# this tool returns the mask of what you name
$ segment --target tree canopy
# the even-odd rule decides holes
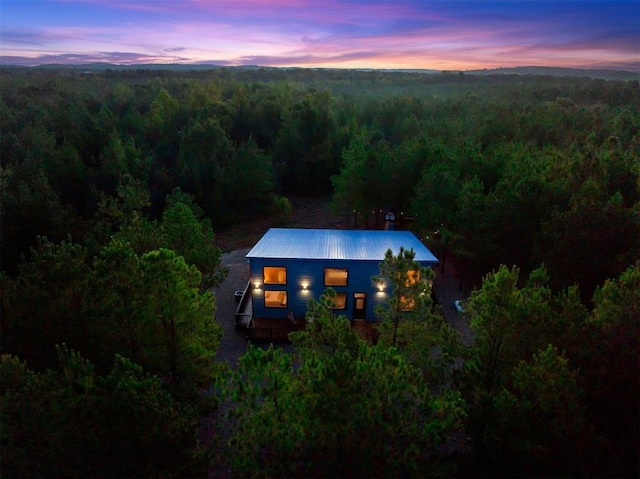
[[[528,75],[289,69],[217,68],[197,70],[1,68],[0,73],[0,302],[2,475],[11,476],[108,477],[206,476],[212,466],[239,476],[430,477],[597,476],[638,477],[639,437],[638,308],[640,240],[640,94],[637,80]],[[307,329],[292,336],[293,352],[251,346],[232,372],[215,359],[222,332],[214,317],[217,299],[210,290],[226,277],[216,233],[250,219],[267,217],[279,225],[291,215],[291,197],[322,195],[352,228],[383,228],[387,211],[396,214],[395,228],[412,229],[439,256],[443,273],[447,257],[459,269],[461,288],[470,294],[464,319],[472,328],[473,343],[463,345],[430,296],[433,273],[416,265],[411,251],[389,252],[375,281],[389,281],[389,302],[380,309],[374,343],[368,343],[329,308],[332,291],[310,305]]]

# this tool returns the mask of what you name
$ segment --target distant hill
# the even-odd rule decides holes
[[[443,71],[430,69],[372,69],[362,68],[352,69],[305,67],[268,67],[256,65],[232,66],[213,64],[142,64],[122,65],[107,63],[91,63],[87,64],[48,64],[32,67],[22,67],[18,65],[0,65],[4,68],[11,67],[56,70],[70,70],[87,72],[92,71],[132,71],[139,70],[162,71],[203,71],[217,69],[257,70],[276,71],[302,71],[306,70],[319,72],[323,71],[335,73],[342,71],[375,72],[415,74],[454,74],[491,76],[489,75],[524,75],[591,78],[595,79],[636,81],[640,79],[640,72],[616,70],[567,68],[538,66],[510,67],[491,69],[467,70],[447,70]]]
[[[487,69],[465,71],[464,74],[485,75],[493,75],[497,74],[512,75],[533,75],[574,77],[585,77],[610,80],[640,80],[640,72],[598,69],[585,69],[552,67],[526,66],[522,67]]]
[[[45,64],[29,68],[43,69],[66,70],[97,71],[102,71],[111,70],[116,71],[139,70],[144,70],[167,71],[165,70],[180,71],[207,70],[217,68],[225,68],[221,66],[210,64],[143,64],[123,65],[107,63],[90,63],[86,64]],[[260,67],[254,66],[236,67],[250,69]]]
[[[45,64],[28,68],[45,69],[68,70],[97,71],[113,70],[116,71],[139,70],[157,70],[184,71],[220,69],[258,70],[286,70],[284,71],[296,70],[329,71],[333,72],[348,71],[373,72],[377,71],[386,72],[415,73],[440,73],[440,70],[418,69],[404,69],[400,68],[394,69],[354,68],[350,69],[342,68],[304,67],[278,67],[254,65],[249,65],[231,66],[212,64],[140,64],[124,65],[96,62],[98,63],[78,64]],[[14,66],[12,65],[2,65],[5,66]]]

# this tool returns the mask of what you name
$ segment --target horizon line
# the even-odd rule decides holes
[[[599,71],[608,72],[620,72],[636,74],[640,74],[640,66],[636,69],[613,68],[609,67],[579,66],[527,65],[458,69],[447,69],[404,67],[370,67],[314,66],[278,65],[242,64],[229,64],[209,62],[156,62],[122,63],[96,61],[75,63],[48,62],[44,63],[18,63],[6,62],[0,55],[0,67],[36,68],[47,67],[64,67],[75,68],[95,66],[99,65],[112,66],[120,68],[134,68],[142,66],[172,66],[188,68],[193,67],[226,68],[251,68],[276,69],[323,70],[366,71],[394,71],[417,72],[474,72],[504,70],[522,70],[531,68],[557,70]]]

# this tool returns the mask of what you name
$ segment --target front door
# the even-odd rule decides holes
[[[366,293],[354,293],[354,303],[353,320],[362,320],[366,319]]]

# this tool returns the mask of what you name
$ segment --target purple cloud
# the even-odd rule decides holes
[[[97,61],[130,62],[136,57],[142,62],[165,62],[318,66],[465,69],[531,64],[582,67],[621,65],[640,71],[640,3],[635,0],[490,1],[360,0],[285,0],[275,3],[271,0],[35,0],[20,3],[16,0],[3,3],[2,35],[0,41],[4,58],[21,58],[41,62],[46,59],[93,58]],[[116,54],[106,61],[104,52],[130,52],[129,57]]]
[[[179,57],[163,57],[148,55],[132,52],[95,52],[97,53],[79,54],[50,54],[40,55],[34,58],[30,57],[16,56],[0,56],[0,63],[7,64],[25,66],[34,66],[50,64],[61,64],[80,65],[94,63],[109,63],[121,65],[128,65],[158,63],[182,63],[189,60],[187,58]]]

